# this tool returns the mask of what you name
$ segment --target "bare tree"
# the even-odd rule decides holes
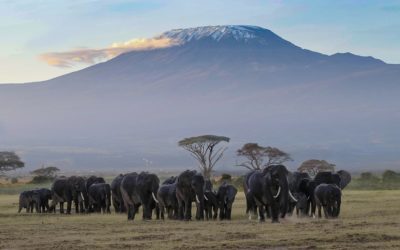
[[[311,160],[304,161],[300,166],[298,169],[298,171],[303,172],[307,172],[310,176],[314,176],[319,172],[334,172],[335,170],[335,165],[328,162],[324,160],[310,159]]]
[[[20,158],[15,152],[6,151],[4,152],[0,152],[0,176],[4,176],[5,174],[5,172],[13,170],[24,167],[25,165],[23,161]]]
[[[237,156],[246,158],[246,160],[236,165],[246,168],[250,170],[261,170],[261,169],[272,165],[281,164],[287,161],[292,160],[289,154],[277,148],[273,147],[265,147],[261,146],[256,143],[245,143],[242,148],[237,151]]]
[[[190,152],[193,157],[199,162],[199,167],[205,178],[211,178],[211,173],[217,162],[222,158],[223,154],[228,147],[224,147],[216,148],[216,146],[221,142],[229,142],[230,138],[222,136],[210,135],[203,135],[201,136],[186,138],[178,142],[178,145],[183,148]]]

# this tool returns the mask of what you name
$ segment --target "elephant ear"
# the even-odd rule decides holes
[[[351,181],[351,174],[347,171],[343,170],[339,170],[337,173],[340,177],[340,188],[343,190]]]

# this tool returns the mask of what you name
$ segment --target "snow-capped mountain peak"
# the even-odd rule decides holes
[[[207,26],[191,28],[183,29],[176,29],[165,32],[159,36],[162,38],[168,38],[174,40],[180,44],[184,44],[189,42],[196,41],[204,39],[211,39],[218,42],[224,39],[234,39],[237,41],[242,41],[246,42],[253,39],[260,39],[265,40],[265,38],[274,39],[284,40],[279,37],[269,30],[257,26],[241,25],[224,25],[220,26]]]

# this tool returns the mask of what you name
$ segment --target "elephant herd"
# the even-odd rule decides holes
[[[280,218],[284,218],[286,214],[291,215],[295,208],[297,216],[310,216],[315,217],[316,210],[318,207],[318,217],[321,218],[321,211],[323,208],[325,218],[335,218],[339,216],[341,203],[341,190],[345,188],[351,180],[351,176],[347,171],[341,170],[335,173],[329,172],[319,172],[313,179],[306,173],[288,171],[286,167],[282,165],[274,165],[266,168],[262,171],[252,171],[246,175],[243,186],[246,199],[246,211],[249,215],[249,219],[258,212],[259,220],[264,221],[266,216],[274,222],[278,222]]]
[[[59,212],[64,214],[64,203],[66,203],[66,213],[70,215],[73,204],[76,213],[110,213],[110,208],[112,204],[115,212],[127,214],[128,220],[133,220],[142,206],[142,220],[151,220],[153,213],[157,219],[192,220],[192,204],[195,204],[195,220],[211,219],[230,220],[234,201],[238,190],[232,185],[224,182],[215,191],[210,180],[194,170],[185,170],[177,176],[172,176],[161,183],[157,175],[148,172],[121,174],[115,177],[111,184],[107,184],[102,177],[91,176],[87,178],[79,176],[61,177],[55,179],[50,190],[45,188],[22,192],[20,196],[18,213],[25,207],[27,212],[33,212],[34,207],[37,213],[50,212],[56,212],[56,206],[59,205]],[[290,215],[295,211],[298,216],[315,216],[317,207],[319,218],[323,209],[325,217],[332,218],[339,216],[341,201],[341,190],[352,180],[350,175],[347,171],[329,172],[320,172],[312,179],[307,173],[291,172],[283,165],[274,165],[266,168],[262,171],[252,171],[245,176],[243,186],[246,199],[246,212],[251,220],[252,215],[258,215],[260,221],[265,221],[265,217],[271,218],[272,222],[278,222],[280,218]]]
[[[50,190],[45,188],[21,192],[19,203],[19,212],[25,207],[27,212],[33,212],[35,206],[37,212],[56,212],[56,206],[59,205],[59,212],[64,213],[64,203],[66,203],[66,213],[70,214],[74,204],[75,213],[84,213],[97,212],[110,213],[111,203],[116,213],[126,213],[129,220],[133,221],[141,206],[143,212],[141,217],[145,220],[151,220],[153,213],[159,219],[169,218],[167,219],[192,220],[192,202],[196,204],[196,220],[211,219],[216,219],[219,213],[219,220],[231,219],[231,212],[237,189],[229,184],[223,183],[215,192],[212,188],[211,180],[205,180],[201,174],[193,170],[187,170],[175,177],[170,177],[161,184],[157,175],[148,172],[121,174],[114,178],[111,184],[107,184],[102,177],[91,176],[87,178],[79,176],[63,177],[58,178],[54,181]]]

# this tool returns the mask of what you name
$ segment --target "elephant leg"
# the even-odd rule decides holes
[[[211,205],[209,205],[208,209],[208,213],[207,218],[208,216],[207,220],[212,220],[213,218],[213,206]]]
[[[135,205],[131,204],[127,204],[128,220],[134,220],[136,212],[136,208]]]
[[[271,211],[272,223],[278,223],[279,221],[279,217],[280,207],[278,202],[273,201],[271,205]]]
[[[71,214],[72,200],[68,201],[67,202],[67,214]]]
[[[182,200],[178,200],[178,218],[179,220],[183,220],[184,218],[184,202]]]
[[[213,220],[216,220],[218,215],[218,206],[214,206],[213,209],[214,215],[213,216]]]
[[[20,213],[22,209],[22,206],[19,206],[18,213]]]
[[[156,205],[155,209],[156,215],[156,219],[159,220],[160,220],[160,206],[158,205]]]
[[[318,206],[318,218],[321,218],[322,217],[321,212],[321,205],[318,204],[317,208]]]
[[[323,206],[324,214],[324,216],[327,220],[329,217],[329,206]]]
[[[271,207],[272,206],[268,205],[266,207],[266,215],[269,220],[271,217],[271,213],[272,215],[271,211]]]
[[[261,205],[259,206],[258,207],[259,217],[259,221],[261,222],[265,222],[265,214],[264,207],[266,206]],[[268,207],[267,208],[268,210]]]
[[[82,202],[79,202],[79,209],[81,213],[84,213],[85,210],[84,205],[84,201],[80,201]]]
[[[188,200],[185,200],[185,207],[184,216],[184,220],[188,221],[191,220],[192,215],[191,212],[192,212],[191,209],[191,205],[192,203],[190,199],[186,199]]]
[[[159,207],[161,219],[164,220],[165,218],[164,219],[165,206],[164,205],[160,205]],[[169,211],[167,209],[168,217],[170,219]]]
[[[231,220],[231,215],[232,207],[232,203],[230,203],[227,207],[227,212],[226,216],[228,220]]]
[[[225,206],[223,206],[225,205],[221,206],[219,214],[219,219],[222,220],[224,219],[225,215]]]
[[[60,213],[63,214],[64,212],[64,202],[60,202]]]
[[[311,203],[311,216],[315,217],[316,205],[316,204],[315,200],[312,200]]]

